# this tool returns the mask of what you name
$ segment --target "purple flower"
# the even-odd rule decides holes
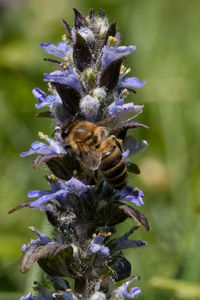
[[[28,198],[38,198],[37,200],[28,202],[29,203],[29,207],[43,210],[45,204],[49,202],[50,200],[54,199],[61,203],[65,200],[67,195],[69,191],[69,188],[65,187],[63,182],[59,180],[53,180],[51,184],[51,190],[39,190],[29,191],[28,196]]]
[[[90,245],[89,249],[92,253],[96,253],[108,256],[109,254],[110,256],[110,252],[109,248],[103,245],[104,240],[106,236],[104,237],[97,235],[99,236],[95,236],[92,241]]]
[[[49,95],[47,96],[43,91],[38,88],[36,88],[32,90],[33,94],[39,102],[40,103],[35,105],[37,109],[39,109],[45,107],[45,106],[50,107],[51,111],[52,110],[53,104],[58,103],[62,103],[61,99],[60,98],[57,94],[53,95]]]
[[[59,42],[56,47],[54,44],[50,43],[45,43],[47,44],[42,43],[40,44],[41,48],[47,52],[49,54],[51,54],[60,58],[64,60],[71,52],[72,54],[72,46],[67,44],[66,42]]]
[[[120,293],[124,298],[122,299],[128,299],[126,298],[132,299],[137,297],[141,295],[141,291],[138,287],[132,288],[129,290],[127,290],[127,289],[132,282],[137,279],[139,278],[137,277],[133,277],[131,280],[123,284],[122,286],[115,290],[115,293]]]
[[[34,227],[32,226],[28,228],[32,229],[30,230],[34,232],[38,235],[39,238],[36,240],[32,240],[28,245],[24,244],[22,247],[22,252],[24,253],[27,249],[27,247],[41,245],[45,245],[47,244],[52,240],[46,236],[46,235],[42,233]]]
[[[136,50],[136,46],[127,46],[129,47],[124,46],[116,47],[112,47],[104,46],[104,47],[102,50],[103,54],[102,59],[102,63],[103,69],[104,69],[109,66],[112,62],[124,57],[128,55],[135,50]]]
[[[137,188],[133,188],[132,186],[128,185],[126,187],[116,192],[115,196],[120,196],[119,200],[122,201],[127,201],[132,203],[138,206],[140,206],[144,204],[143,199],[144,195],[142,191],[141,190]]]
[[[137,77],[124,78],[126,79],[123,82],[122,79],[124,76],[122,76],[119,81],[118,86],[117,84],[117,89],[121,89],[125,88],[130,89],[141,88],[145,84],[145,80],[142,80],[141,83]]]
[[[66,154],[66,152],[62,144],[49,138],[47,136],[40,132],[39,135],[42,139],[46,140],[49,144],[49,145],[43,143],[38,141],[32,143],[31,148],[29,151],[21,153],[20,156],[23,157],[37,153],[38,154],[46,155],[55,154]]]
[[[56,299],[52,297],[52,294],[41,288],[39,288],[39,291],[40,295],[36,296],[32,296],[32,294],[30,293],[26,296],[24,298],[24,296],[19,299],[22,300],[54,300]],[[74,300],[76,300],[75,298]]]
[[[29,198],[33,198],[38,197],[38,199],[32,202],[27,202],[29,203],[29,207],[43,210],[43,206],[51,200],[54,199],[58,201],[61,205],[64,204],[67,199],[67,195],[71,193],[76,195],[79,197],[81,197],[83,193],[87,192],[89,189],[93,189],[95,187],[90,185],[86,185],[77,179],[76,178],[72,178],[68,181],[54,180],[50,183],[51,187],[51,190],[41,190],[29,191],[28,196]]]
[[[69,194],[73,194],[83,199],[85,198],[84,196],[87,191],[91,189],[94,189],[95,186],[90,185],[86,185],[77,179],[75,178],[71,178],[71,179],[67,181],[63,181],[58,179],[55,179],[53,175],[52,178],[48,180],[51,186],[51,190],[37,190],[29,191],[28,196],[28,198],[38,198],[37,200],[33,201],[28,201],[24,202],[12,209],[12,211],[15,211],[21,208],[26,207],[34,208],[43,211],[47,210],[46,209],[46,203],[50,202],[53,199],[57,200],[61,205],[65,205],[66,201],[67,201],[67,197]]]
[[[108,111],[110,115],[112,115],[124,110],[129,110],[129,109],[134,107],[134,104],[132,103],[122,104],[124,103],[124,99],[122,99],[115,97],[115,98],[114,102],[110,105],[108,107]]]
[[[79,79],[78,79],[76,74],[73,69],[69,69],[71,70],[60,71],[56,71],[49,73],[51,74],[45,73],[44,74],[44,81],[56,82],[62,84],[64,84],[72,88],[74,88],[79,91],[83,90],[82,89],[81,83],[80,83]]]

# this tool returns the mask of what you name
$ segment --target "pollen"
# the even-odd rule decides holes
[[[130,95],[129,94],[129,91],[125,88],[123,91],[123,95],[126,96]]]
[[[59,291],[59,293],[61,296],[65,294],[64,293],[63,291]]]
[[[39,137],[43,139],[44,138],[48,138],[48,135],[46,135],[42,132],[39,131],[38,134]]]
[[[38,136],[41,138],[43,135],[43,133],[42,132],[38,132]]]
[[[72,171],[74,172],[73,173],[74,177],[77,177],[78,173],[76,169]]]
[[[32,231],[33,232],[35,232],[34,227],[32,226],[28,226],[28,229]]]
[[[63,34],[62,36],[62,40],[66,42],[67,38],[66,34]]]
[[[72,54],[68,54],[70,55],[68,56],[70,61],[73,61],[73,55]]]
[[[67,57],[64,57],[64,61],[67,62],[69,61],[69,56],[65,56]]]
[[[66,62],[73,61],[73,57],[72,54],[67,55],[69,56],[64,57],[64,61]]]
[[[64,70],[68,69],[67,65],[65,64],[61,64],[61,65]]]
[[[103,238],[107,235],[104,233],[98,233],[99,238],[100,237],[104,237]]]
[[[122,75],[126,74],[127,75],[131,70],[131,68],[127,68],[126,70],[126,68],[122,63],[120,70],[120,74]]]
[[[51,180],[55,181],[56,179],[57,178],[53,175],[50,176]]]
[[[66,293],[70,293],[71,291],[71,289],[66,289],[66,291],[65,289]]]
[[[110,36],[108,38],[108,46],[111,47],[116,45],[117,39],[116,37]]]
[[[94,233],[92,237],[95,238],[96,238],[97,235]]]

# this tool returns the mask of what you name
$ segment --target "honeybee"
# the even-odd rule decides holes
[[[92,123],[88,121],[75,121],[68,119],[65,121],[61,129],[61,135],[65,142],[70,144],[71,148],[77,153],[84,164],[88,169],[96,171],[96,170],[100,171],[104,178],[111,187],[115,189],[119,189],[125,185],[127,181],[127,168],[123,154],[124,150],[122,145],[122,141],[116,136],[116,130],[121,132],[130,128],[140,126],[146,127],[145,125],[137,122],[130,122],[130,120],[123,122],[123,117],[124,113],[120,113],[97,123]],[[115,130],[115,134],[111,134],[114,132]]]
[[[100,171],[107,182],[115,189],[119,189],[126,184],[127,176],[127,171],[123,155],[122,156],[123,150],[120,140],[115,137],[114,135],[110,135],[108,130],[104,127],[98,125],[87,121],[81,121],[76,124],[69,127],[68,121],[64,123],[61,132],[63,139],[70,144],[71,148],[78,154],[86,167],[91,170],[100,170]]]

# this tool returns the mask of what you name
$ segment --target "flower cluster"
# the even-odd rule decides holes
[[[137,174],[140,172],[138,166],[130,162],[129,157],[145,149],[149,144],[145,141],[137,141],[133,136],[127,136],[127,129],[141,127],[148,128],[148,126],[132,120],[142,112],[143,106],[125,102],[129,93],[136,93],[135,89],[140,88],[145,84],[144,80],[140,81],[135,77],[126,77],[130,70],[125,68],[123,63],[126,56],[136,50],[136,46],[120,46],[121,35],[116,31],[116,22],[110,24],[102,9],[95,15],[93,8],[86,18],[76,9],[74,9],[75,17],[73,29],[63,20],[66,31],[61,41],[56,45],[49,43],[41,43],[42,50],[59,59],[45,58],[60,69],[48,74],[44,73],[44,81],[48,82],[48,95],[37,87],[32,91],[37,100],[36,109],[48,108],[37,113],[39,117],[49,117],[55,124],[55,130],[51,138],[40,132],[39,136],[44,142],[36,141],[31,145],[31,149],[21,154],[22,157],[34,154],[38,154],[32,163],[34,168],[45,163],[52,173],[45,177],[50,186],[50,190],[35,190],[28,193],[29,200],[13,208],[10,212],[27,206],[44,212],[53,228],[53,235],[51,239],[33,227],[29,227],[39,237],[22,247],[23,256],[20,262],[20,269],[23,273],[29,270],[36,261],[46,274],[46,279],[51,283],[51,287],[48,291],[37,283],[35,289],[38,293],[37,297],[30,294],[20,300],[43,300],[57,299],[80,300],[121,299],[134,298],[141,294],[140,288],[136,287],[128,290],[129,285],[139,277],[133,277],[117,288],[115,283],[131,276],[131,263],[123,256],[122,249],[146,246],[146,241],[128,239],[130,235],[142,225],[147,231],[151,228],[145,215],[135,208],[143,205],[144,194],[140,189],[132,187],[126,178],[129,170]],[[117,225],[130,217],[136,224],[123,236],[113,239],[111,235],[117,232]],[[74,281],[74,292],[70,287],[68,277]]]

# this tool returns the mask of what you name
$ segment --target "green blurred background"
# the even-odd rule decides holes
[[[133,265],[133,274],[140,275],[142,280],[136,284],[142,288],[143,294],[140,299],[151,300],[164,299],[200,299],[200,191],[199,187],[200,175],[199,169],[200,119],[200,0],[170,0],[149,0],[145,1],[127,0],[95,0],[75,0],[0,0],[0,146],[0,165],[1,169],[0,180],[0,299],[5,300],[17,299],[31,291],[32,283],[39,276],[37,266],[24,275],[20,273],[17,266],[21,255],[21,246],[36,237],[26,228],[31,224],[46,233],[50,231],[42,213],[26,208],[19,211],[12,215],[8,215],[8,210],[19,203],[27,200],[27,192],[31,189],[47,188],[44,177],[48,170],[43,166],[36,170],[32,169],[32,157],[21,159],[18,154],[28,149],[31,143],[37,139],[38,130],[48,133],[52,131],[53,126],[47,119],[36,119],[35,100],[31,91],[35,86],[47,91],[46,83],[43,82],[43,73],[53,71],[55,67],[42,60],[46,55],[39,46],[41,42],[59,42],[65,30],[60,21],[63,17],[68,23],[73,24],[73,7],[78,8],[86,16],[91,8],[97,10],[103,7],[111,22],[117,19],[118,29],[122,34],[122,45],[137,45],[137,51],[126,60],[126,65],[131,67],[130,76],[136,76],[147,81],[145,87],[134,95],[128,97],[137,104],[145,104],[144,113],[140,116],[139,120],[151,126],[152,130],[139,129],[133,132],[137,138],[149,140],[150,146],[144,153],[136,155],[135,160],[142,169],[141,175],[131,178],[132,184],[141,188],[145,194],[143,211],[149,218],[152,229],[148,234],[141,228],[136,234],[137,238],[145,240],[149,243],[148,247],[135,250],[127,250],[125,254]],[[132,223],[129,219],[120,229],[121,233],[128,230]]]

